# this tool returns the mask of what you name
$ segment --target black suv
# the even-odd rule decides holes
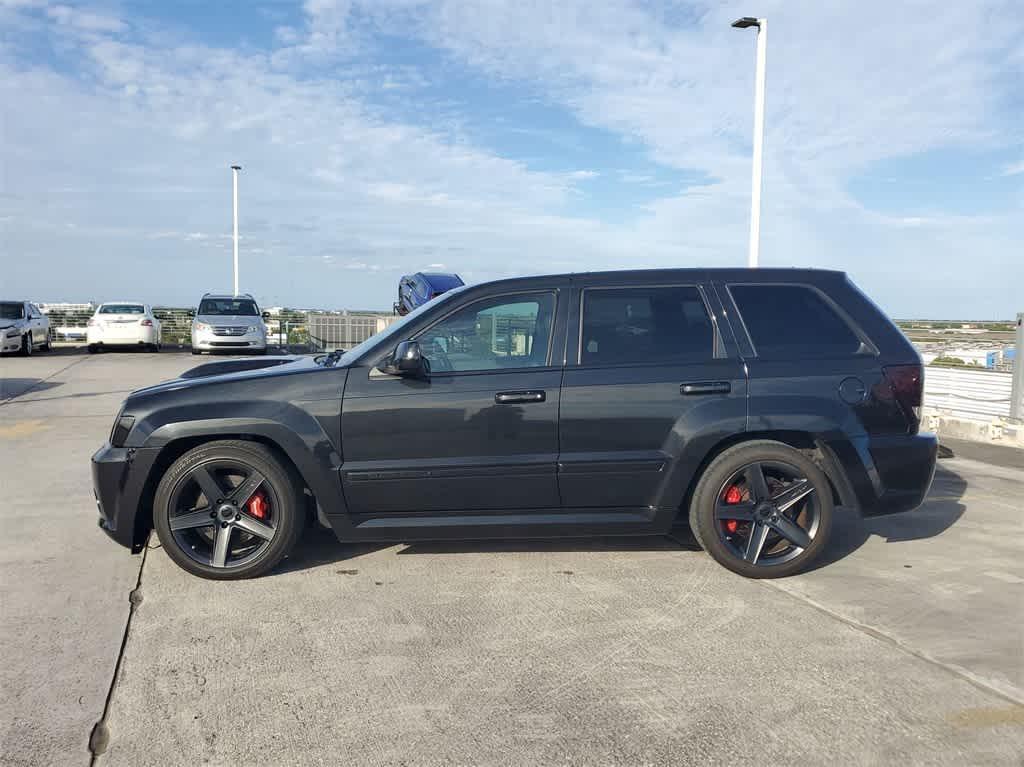
[[[512,279],[451,290],[350,351],[320,356],[214,362],[127,397],[106,445],[92,457],[101,528],[137,552],[153,526],[169,556],[191,573],[210,578],[242,578],[266,572],[288,554],[311,519],[330,527],[342,541],[406,541],[423,539],[667,533],[676,522],[688,522],[699,543],[725,567],[749,577],[785,576],[807,566],[825,547],[837,505],[871,516],[910,510],[922,503],[934,472],[936,437],[918,432],[923,376],[920,357],[902,333],[840,272],[799,269],[684,270],[579,274]]]

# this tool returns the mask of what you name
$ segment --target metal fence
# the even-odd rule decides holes
[[[384,329],[398,318],[389,312],[355,311],[307,311],[288,309],[275,309],[267,321],[268,343],[292,351],[327,351],[351,348]],[[51,328],[51,340],[60,343],[85,343],[88,321],[95,311],[97,305],[88,303],[76,304],[41,304],[40,309],[49,317]],[[186,346],[190,343],[191,309],[179,307],[154,307],[153,311],[161,325],[161,342],[166,346]]]
[[[1009,418],[1013,375],[1009,373],[988,370],[927,366],[925,374],[924,407],[950,415],[978,418],[995,417]],[[1024,396],[1023,392],[1017,396]]]
[[[358,312],[341,311],[343,312],[311,312],[306,315],[307,329],[310,346],[318,350],[328,351],[336,349],[349,349],[383,330],[399,318],[391,313]]]

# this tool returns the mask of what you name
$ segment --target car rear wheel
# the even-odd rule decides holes
[[[821,469],[803,453],[785,444],[772,441],[752,441],[726,450],[711,462],[698,483],[689,512],[691,529],[700,545],[719,563],[738,574],[753,578],[775,578],[794,574],[809,566],[825,547],[831,528],[833,513],[831,485]]]
[[[154,500],[154,526],[163,548],[174,562],[190,573],[209,579],[228,580],[248,578],[266,573],[291,551],[301,534],[304,519],[296,476],[266,446],[254,442],[233,440],[207,443],[187,452],[172,465],[159,483]]]

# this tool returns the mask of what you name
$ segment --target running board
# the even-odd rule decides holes
[[[488,527],[532,527],[550,525],[586,526],[621,525],[649,525],[654,521],[655,509],[644,509],[632,511],[590,511],[547,513],[525,512],[482,514],[447,514],[443,516],[389,516],[373,517],[355,525],[356,530],[377,530],[401,528]]]

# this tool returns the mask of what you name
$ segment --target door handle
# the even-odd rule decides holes
[[[731,384],[727,381],[707,381],[703,382],[696,382],[684,383],[680,385],[680,394],[685,395],[723,394],[731,392]]]
[[[533,390],[529,391],[518,391],[500,392],[495,394],[495,404],[501,404],[529,403],[536,402],[544,402],[546,398],[546,392],[541,390]]]

